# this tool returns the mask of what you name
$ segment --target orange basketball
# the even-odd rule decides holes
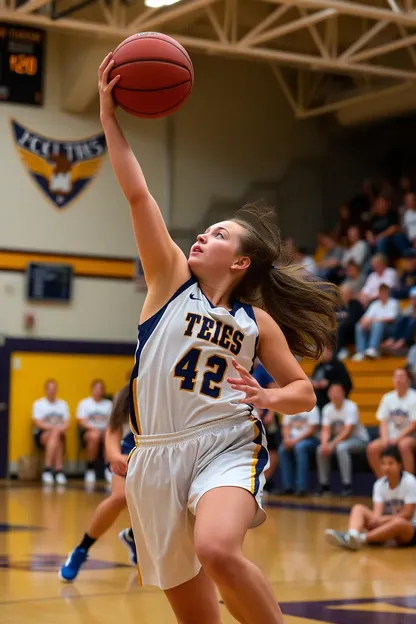
[[[160,118],[171,114],[177,110],[185,103],[191,92],[194,80],[194,74],[192,62],[186,50],[174,39],[164,34],[152,32],[146,32],[134,35],[128,38],[117,47],[113,55],[114,64],[110,73],[109,80],[120,74],[120,78],[113,90],[113,95],[117,104],[127,112],[138,117],[149,118]]]

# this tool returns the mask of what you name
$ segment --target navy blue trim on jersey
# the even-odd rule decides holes
[[[134,435],[132,432],[129,432],[123,439],[121,442],[121,453],[124,455],[129,455],[131,451],[135,448],[135,444]]]
[[[129,403],[130,405],[130,418],[131,424],[136,434],[140,435],[140,429],[138,421],[137,423],[134,401],[134,393],[133,386],[138,376],[139,365],[141,353],[145,345],[154,331],[157,327],[170,303],[197,281],[195,277],[191,276],[185,283],[181,285],[165,305],[151,317],[138,326],[138,346],[135,355],[135,362],[130,381]]]
[[[255,472],[255,479],[254,490],[253,495],[256,496],[258,492],[260,485],[260,477],[267,464],[269,457],[268,451],[266,447],[262,445],[263,439],[264,427],[261,421],[257,420],[255,424],[258,432],[258,435],[253,442],[261,447],[258,454]]]
[[[202,290],[199,285],[198,285],[202,294],[209,304],[211,308],[215,309],[219,307],[224,309],[228,311],[233,318],[239,309],[244,309],[249,317],[256,322],[254,311],[251,305],[243,303],[237,300],[233,302],[231,311],[223,306],[217,306],[213,304],[207,296]]]

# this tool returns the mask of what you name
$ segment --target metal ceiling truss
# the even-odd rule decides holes
[[[298,117],[322,114],[370,97],[407,89],[416,84],[416,12],[413,0],[331,0],[185,0],[171,7],[153,9],[144,7],[144,3],[130,0],[0,0],[0,21],[20,23],[48,29],[118,41],[136,32],[150,30],[161,30],[170,34],[189,49],[204,53],[261,61],[269,64],[289,103]],[[329,99],[324,87],[330,77],[342,75],[350,76],[354,79],[347,86],[348,98],[341,87],[338,100],[333,93]],[[293,81],[294,71],[299,74]]]

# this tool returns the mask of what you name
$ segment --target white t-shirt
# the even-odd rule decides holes
[[[387,267],[380,276],[377,272],[371,272],[368,277],[362,290],[362,293],[367,296],[371,299],[377,298],[379,293],[379,288],[381,284],[385,284],[392,288],[396,287],[397,281],[397,272],[393,268]]]
[[[354,425],[354,428],[350,437],[358,439],[368,443],[369,439],[369,435],[367,429],[359,422],[359,413],[357,404],[346,398],[338,411],[333,403],[329,403],[324,406],[322,410],[322,426],[331,426],[331,439],[339,435],[346,425]]]
[[[367,310],[364,315],[364,318],[380,320],[383,319],[389,319],[393,320],[397,318],[400,312],[400,305],[397,299],[389,298],[386,303],[383,303],[378,299],[370,304]]]
[[[32,414],[33,420],[41,420],[48,424],[57,425],[63,424],[65,422],[69,419],[69,409],[67,404],[64,400],[58,399],[54,402],[50,402],[46,397],[37,400],[33,403]],[[36,427],[33,428],[35,433],[40,430]]]
[[[290,433],[289,437],[292,439],[296,439],[305,433],[311,426],[318,425],[320,419],[319,414],[319,410],[316,406],[310,411],[306,412],[302,412],[298,414],[292,415],[284,415],[282,423],[283,426],[290,426]]]
[[[409,209],[404,212],[403,222],[404,228],[408,237],[411,241],[416,239],[416,210],[409,210]]]
[[[405,428],[407,428],[411,422],[416,421],[416,390],[410,388],[404,397],[398,397],[397,391],[393,391],[385,394],[382,398],[376,416],[379,421],[388,421],[388,432],[389,438],[393,440],[397,438]]]
[[[359,240],[350,247],[350,248],[345,251],[343,257],[343,263],[345,267],[351,260],[355,262],[358,266],[362,266],[369,256],[369,247],[367,243],[363,240]]]
[[[99,402],[95,401],[91,396],[80,401],[77,408],[77,419],[86,419],[89,425],[101,430],[105,430],[107,427],[112,408],[112,402],[107,399],[103,399]]]
[[[373,488],[373,503],[384,503],[383,515],[394,515],[399,513],[405,504],[416,504],[416,478],[411,474],[404,471],[398,485],[395,489],[391,489],[387,477],[382,477],[376,481]],[[416,509],[411,522],[416,523]]]

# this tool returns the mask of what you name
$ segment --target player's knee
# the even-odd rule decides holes
[[[381,450],[378,440],[374,440],[368,444],[366,451],[368,456],[372,456],[380,454]]]
[[[367,509],[367,507],[361,504],[356,504],[352,507],[351,512],[352,513],[354,512],[359,513],[365,513],[365,512]]]
[[[400,451],[413,449],[414,441],[413,443],[413,438],[409,437],[411,436],[407,436],[397,441],[397,446]]]
[[[214,539],[204,540],[195,546],[198,558],[205,571],[213,578],[219,580],[228,578],[232,575],[234,570],[238,569],[240,556],[237,550],[224,540]]]

